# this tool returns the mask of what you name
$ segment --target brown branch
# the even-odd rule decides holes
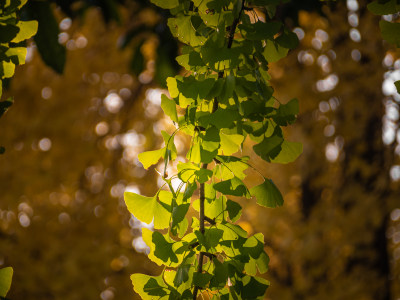
[[[216,225],[215,219],[212,219],[206,216],[204,217],[205,221],[206,221],[210,224],[212,225]]]

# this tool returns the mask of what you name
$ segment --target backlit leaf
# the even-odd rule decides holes
[[[164,94],[162,94],[161,97],[161,107],[166,115],[170,117],[172,121],[177,122],[178,122],[178,118],[177,114],[176,105],[175,101],[170,99]]]
[[[150,276],[143,274],[132,274],[130,278],[132,282],[135,292],[139,294],[142,299],[154,299],[154,297],[160,298],[161,297],[167,295],[167,286],[164,282],[161,276]]]
[[[0,74],[1,78],[10,78],[14,75],[15,69],[15,64],[11,62],[3,61],[1,61],[0,64]]]
[[[164,157],[165,152],[165,148],[163,148],[161,149],[143,152],[138,155],[138,158],[141,163],[142,163],[144,168],[147,169],[151,166],[158,163],[159,159]]]
[[[30,38],[34,35],[35,35],[38,29],[38,22],[36,21],[21,21],[17,23],[17,25],[20,29],[20,30],[17,35],[16,35],[12,41],[14,43],[18,43]]]
[[[125,202],[130,213],[134,215],[137,219],[145,223],[149,224],[154,220],[154,225],[156,229],[163,229],[168,227],[170,218],[170,208],[172,197],[170,193],[166,191],[160,191],[156,196],[152,197],[148,197],[140,195],[135,193],[129,192],[125,192],[124,195]]]
[[[271,158],[271,162],[285,164],[295,161],[303,151],[303,147],[302,143],[296,142],[283,141],[281,145],[281,149],[278,155],[272,159]]]
[[[5,298],[11,286],[13,274],[13,268],[11,267],[8,267],[0,269],[0,296]]]
[[[221,131],[220,133],[221,145],[221,149],[224,155],[231,155],[236,152],[239,151],[241,145],[244,140],[244,136],[243,135],[235,134],[228,135]]]
[[[20,65],[25,64],[25,60],[27,52],[27,48],[23,47],[17,47],[13,48],[9,48],[6,52],[6,55],[10,58],[15,65]]]

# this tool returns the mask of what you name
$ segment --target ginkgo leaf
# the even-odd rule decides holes
[[[168,77],[167,80],[167,85],[169,93],[172,98],[175,98],[179,96],[179,91],[177,85],[177,79],[172,77]]]
[[[3,61],[1,62],[0,71],[0,77],[3,78],[10,78],[14,75],[15,69],[15,64],[11,62]]]
[[[263,54],[267,61],[270,62],[276,62],[281,59],[287,55],[289,49],[282,46],[280,44],[273,40],[267,40],[266,43]]]
[[[254,187],[250,189],[250,194],[256,198],[259,205],[272,208],[283,205],[283,198],[280,192],[273,182],[269,179],[265,179],[265,181],[261,184]]]
[[[132,282],[135,292],[140,295],[142,299],[152,299],[156,297],[160,298],[167,295],[167,286],[164,282],[161,276],[151,276],[143,274],[131,274],[130,278]]]
[[[152,197],[148,197],[140,195],[135,193],[129,192],[124,192],[124,197],[126,205],[130,213],[134,215],[137,219],[145,223],[150,224],[154,220],[154,225],[156,229],[163,229],[168,227],[170,218],[170,202],[173,198],[167,196],[168,192],[164,191],[160,191],[156,196]]]
[[[231,155],[236,152],[239,151],[241,145],[244,140],[244,136],[243,135],[235,134],[225,134],[222,130],[220,133],[221,147],[221,149],[224,155]]]
[[[161,97],[161,107],[166,115],[170,117],[172,121],[177,122],[178,122],[178,118],[177,114],[176,105],[175,101],[170,99],[164,94],[162,94]]]
[[[280,144],[281,149],[278,155],[272,159],[271,158],[271,162],[285,164],[295,161],[303,151],[303,147],[302,143],[296,142],[283,141],[281,145]]]
[[[11,267],[8,267],[0,269],[0,297],[6,297],[7,294],[11,286],[13,274],[13,268]]]
[[[17,35],[13,38],[12,42],[14,43],[18,43],[30,38],[34,35],[35,35],[38,29],[38,22],[33,20],[34,21],[21,21],[17,23],[17,25],[20,29],[20,30]]]
[[[203,36],[199,35],[196,29],[196,25],[198,21],[195,16],[187,15],[181,15],[175,18],[168,18],[168,25],[172,32],[180,41],[193,47],[203,45],[206,39]]]
[[[9,57],[10,57],[14,64],[19,65],[21,65],[25,63],[25,60],[27,52],[27,48],[23,47],[17,47],[13,48],[9,48],[6,52],[5,54]]]
[[[171,267],[177,267],[181,263],[183,259],[183,255],[175,252],[174,249],[175,241],[171,240],[171,239],[168,235],[164,235],[157,231],[152,231],[144,227],[142,229],[142,237],[144,241],[150,248],[150,253],[148,254],[148,258],[160,266],[164,264]]]
[[[142,163],[144,168],[147,169],[151,166],[158,163],[159,160],[164,157],[165,152],[165,148],[163,148],[161,149],[143,152],[138,155],[138,158],[141,163]]]

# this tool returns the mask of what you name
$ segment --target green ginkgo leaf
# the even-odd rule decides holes
[[[141,163],[142,163],[144,168],[147,169],[151,166],[158,163],[159,160],[164,157],[165,152],[165,148],[163,148],[161,149],[143,152],[138,155],[138,158]]]
[[[177,122],[178,122],[178,118],[177,114],[176,105],[175,101],[170,99],[164,94],[162,94],[161,97],[161,107],[166,115],[170,117],[172,121]]]
[[[289,163],[294,161],[299,157],[303,150],[303,146],[302,143],[296,142],[283,141],[281,145],[280,144],[281,149],[278,155],[272,159],[271,158],[271,162],[285,164]]]
[[[241,145],[244,140],[244,136],[243,135],[235,134],[225,134],[222,130],[220,133],[221,147],[221,149],[224,155],[228,155],[228,156],[233,154],[240,150]]]
[[[287,55],[289,49],[284,47],[274,40],[266,40],[266,45],[264,49],[263,54],[265,58],[268,62],[276,62],[278,61]]]
[[[259,205],[272,208],[283,205],[283,198],[280,192],[273,182],[269,179],[265,179],[265,181],[261,184],[254,187],[250,189],[250,194],[256,198]]]
[[[160,191],[156,196],[152,197],[148,197],[140,195],[135,193],[129,192],[124,192],[124,197],[126,205],[130,213],[134,215],[137,219],[145,223],[150,224],[154,220],[154,227],[157,229],[162,229],[167,228],[169,224],[172,196],[169,192],[165,191]]]
[[[21,21],[16,24],[20,29],[20,30],[17,35],[13,38],[12,42],[14,43],[18,43],[30,38],[35,35],[38,29],[38,22],[33,20],[34,21]]]
[[[130,278],[132,282],[135,292],[139,294],[142,299],[154,299],[155,297],[160,298],[167,295],[167,286],[163,280],[161,276],[150,276],[143,274],[132,274]]]
[[[13,274],[13,268],[11,267],[8,267],[0,269],[0,297],[6,297],[7,294],[11,286]]]
[[[27,48],[23,47],[17,47],[13,48],[9,48],[6,52],[5,54],[10,58],[15,65],[21,65],[25,63],[25,60],[27,52]]]

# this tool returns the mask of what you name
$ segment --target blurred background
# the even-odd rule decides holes
[[[160,103],[166,77],[182,72],[174,59],[181,47],[171,36],[166,25],[167,12],[159,9],[144,0],[66,0],[46,1],[30,0],[21,18],[39,20],[39,33],[29,44],[26,64],[18,68],[5,94],[15,96],[15,103],[0,121],[0,143],[6,147],[6,153],[0,156],[0,267],[13,266],[15,272],[9,299],[88,299],[137,299],[128,276],[132,273],[158,274],[161,270],[145,257],[147,248],[140,236],[143,224],[128,214],[123,199],[123,191],[128,190],[151,196],[158,190],[159,179],[154,169],[145,171],[137,159],[137,153],[157,148],[162,144],[161,129],[171,130],[171,125],[161,112]],[[277,209],[260,209],[251,201],[241,201],[244,209],[241,225],[250,233],[261,232],[265,235],[267,252],[270,256],[270,269],[266,276],[272,282],[265,299],[284,300],[294,299],[383,300],[400,299],[400,149],[399,108],[400,98],[392,82],[400,79],[400,52],[382,40],[378,25],[380,17],[374,16],[365,8],[368,1],[351,0],[332,2],[309,0],[284,4],[277,12],[277,17],[295,31],[301,42],[298,49],[270,67],[272,83],[281,102],[286,102],[295,97],[300,101],[300,118],[286,133],[290,140],[303,142],[305,152],[295,164],[280,166],[261,162],[247,149],[244,154],[250,155],[263,174],[272,177],[286,198],[284,206]],[[178,135],[175,139],[179,153],[184,156],[187,138]],[[390,15],[385,20],[396,20],[398,16]]]

